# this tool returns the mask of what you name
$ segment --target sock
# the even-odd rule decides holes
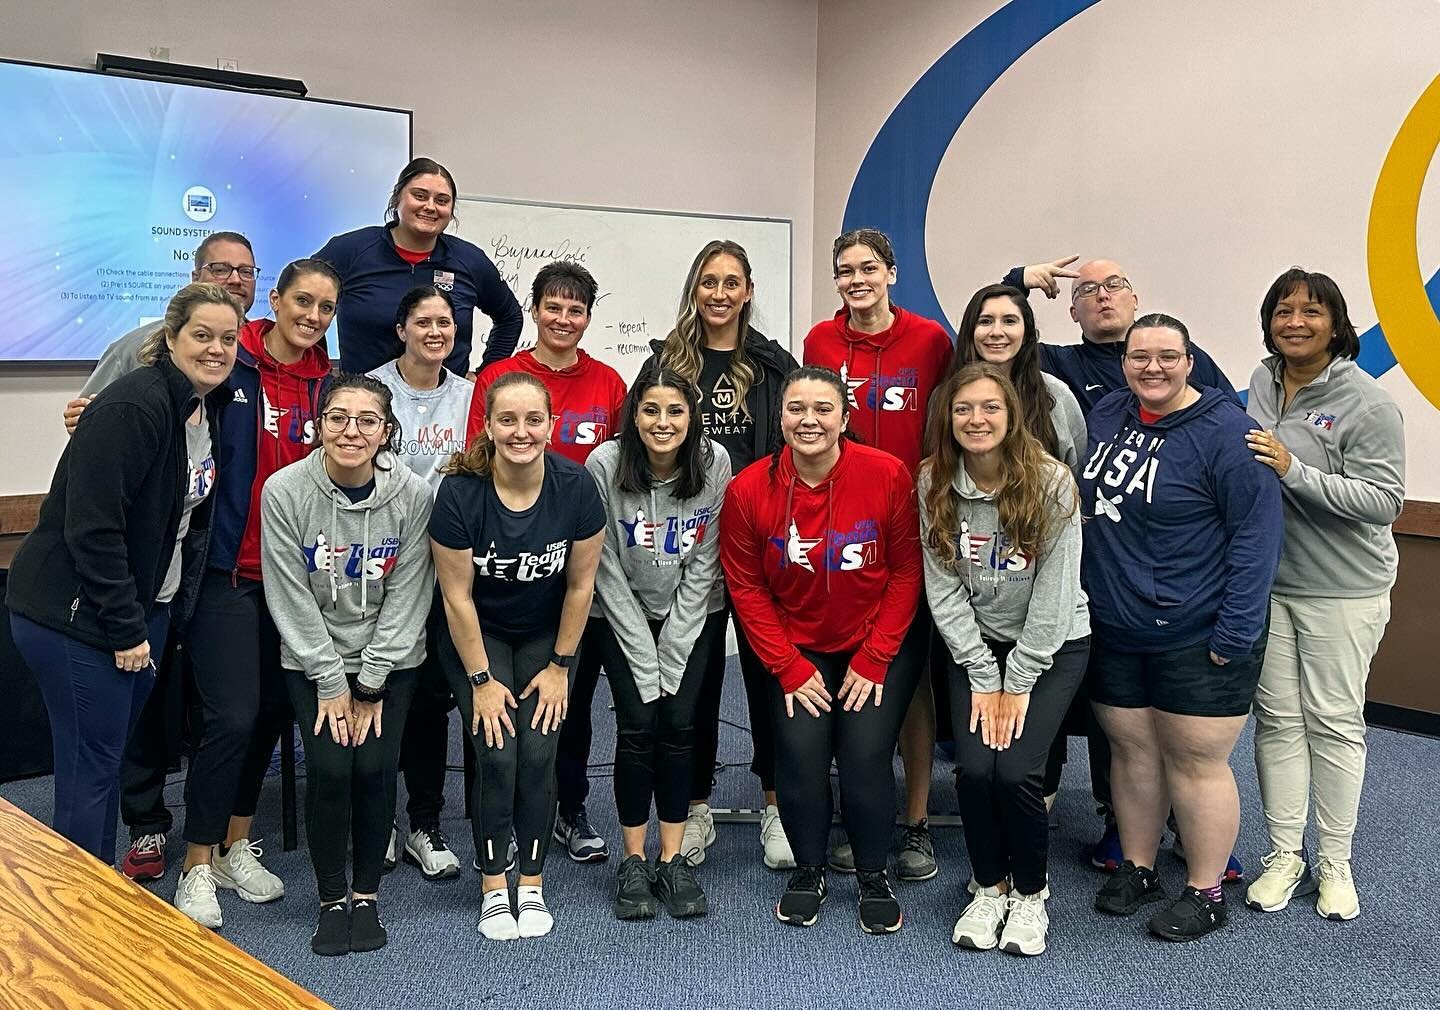
[[[517,921],[510,908],[508,886],[485,892],[482,901],[482,907],[478,925],[478,931],[488,939],[497,940],[517,939],[520,935]]]
[[[554,926],[554,919],[545,903],[541,887],[534,885],[520,885],[517,890],[517,902],[519,913],[517,926],[520,937],[536,937],[548,934]]]
[[[1198,892],[1208,900],[1213,903],[1221,903],[1224,901],[1222,884],[1218,883],[1213,886],[1208,888],[1197,888]]]
[[[228,857],[230,846],[222,843],[217,846],[218,855],[222,858]]]

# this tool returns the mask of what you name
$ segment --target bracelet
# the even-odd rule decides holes
[[[389,684],[379,689],[370,689],[358,683],[351,686],[351,695],[354,700],[366,703],[374,703],[384,701],[389,695]]]

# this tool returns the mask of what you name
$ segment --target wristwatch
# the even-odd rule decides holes
[[[489,682],[492,678],[489,669],[482,669],[469,674],[468,679],[473,686],[481,686]]]
[[[575,658],[573,654],[563,656],[557,653],[552,652],[550,659],[550,664],[564,669],[569,669]]]

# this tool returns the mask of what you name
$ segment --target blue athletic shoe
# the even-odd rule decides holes
[[[1229,858],[1221,883],[1227,885],[1241,883],[1244,879],[1244,867],[1233,852]],[[1172,853],[1175,858],[1183,862],[1186,858],[1182,842],[1177,832],[1172,847]]]
[[[1093,846],[1090,857],[1091,867],[1110,873],[1119,868],[1124,859],[1118,834],[1118,828],[1113,818],[1106,818],[1103,836]]]

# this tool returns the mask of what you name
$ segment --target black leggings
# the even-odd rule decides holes
[[[1044,799],[1044,779],[1049,751],[1084,677],[1089,651],[1089,636],[1065,643],[1054,655],[1051,667],[1040,676],[1031,692],[1023,733],[1001,752],[986,746],[979,727],[970,733],[971,693],[967,671],[952,662],[947,663],[953,728],[956,744],[956,788],[973,878],[983,887],[993,887],[1009,876],[1019,894],[1037,894],[1046,887],[1049,831]],[[1006,660],[1015,643],[986,641],[1004,676]]]
[[[567,717],[561,729],[556,761],[557,794],[560,814],[569,820],[586,801],[589,791],[588,770],[593,733],[592,721],[593,699],[599,683],[602,665],[597,638],[601,617],[591,617],[587,623],[571,672],[571,689]]]
[[[417,683],[404,728],[400,756],[400,769],[404,776],[407,793],[407,814],[411,831],[438,826],[443,806],[449,742],[449,711],[455,706],[450,683],[441,665],[439,642],[441,628],[445,623],[442,600],[437,593],[426,622],[426,658],[417,668]]]
[[[795,700],[793,717],[786,717],[784,692],[777,678],[771,678],[770,703],[775,730],[777,799],[782,823],[799,866],[823,866],[833,812],[829,775],[832,756],[838,769],[842,817],[860,871],[884,869],[897,808],[893,762],[898,735],[921,675],[928,650],[928,623],[916,621],[886,673],[882,704],[875,707],[872,696],[859,711],[845,712],[837,699],[829,711],[813,717]],[[852,653],[817,653],[802,649],[803,656],[815,666],[833,699],[838,696]]]
[[[263,782],[281,732],[287,730],[293,716],[286,686],[288,671],[281,670],[279,636],[268,611],[261,582],[242,578],[233,586],[230,574],[211,569],[204,576],[196,610],[186,629],[184,647],[190,658],[202,714],[201,739],[190,761],[185,790],[186,808],[185,841],[206,846],[224,842],[231,816],[245,817],[254,815]]]
[[[530,725],[539,703],[538,691],[522,701],[519,696],[534,678],[548,666],[557,633],[552,630],[532,638],[513,641],[486,633],[482,634],[492,677],[511,691],[518,704],[509,714],[517,733],[513,739],[506,734],[503,749],[486,746],[483,726],[479,734],[470,734],[474,714],[472,690],[448,634],[442,636],[442,660],[458,704],[464,728],[477,759],[477,772],[472,788],[472,826],[475,848],[484,873],[491,876],[504,874],[512,829],[518,844],[519,873],[528,876],[541,875],[556,815],[555,763],[560,732],[543,733]]]
[[[762,790],[767,792],[775,790],[774,772],[775,758],[774,730],[769,708],[769,684],[774,678],[765,668],[752,648],[738,619],[733,619],[740,669],[746,693],[752,748],[751,770],[760,780]],[[695,801],[708,801],[714,785],[723,685],[727,664],[724,635],[722,633],[706,668],[694,722],[691,799]],[[725,616],[732,619],[733,610],[727,590]]]
[[[416,670],[392,670],[387,681],[389,693],[381,709],[381,734],[372,731],[360,747],[338,745],[325,725],[317,736],[313,731],[319,708],[315,684],[298,671],[285,670],[290,697],[301,726],[306,761],[305,818],[307,840],[322,904],[343,899],[350,889],[359,894],[377,894],[394,813],[399,752],[407,713],[417,680]],[[353,882],[347,889],[346,870],[347,843],[353,851]]]
[[[617,727],[614,785],[619,821],[624,828],[647,825],[653,797],[658,820],[674,824],[685,820],[691,795],[692,742],[694,717],[709,664],[718,642],[722,658],[726,615],[723,610],[708,616],[691,652],[678,692],[647,703],[640,698],[631,667],[609,623],[602,620],[597,638],[601,662],[606,670],[615,704]],[[657,639],[664,622],[650,621],[651,634]]]

